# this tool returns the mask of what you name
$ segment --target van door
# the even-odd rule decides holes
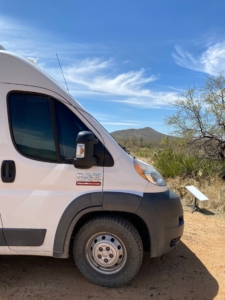
[[[11,251],[10,250],[6,243],[3,231],[1,216],[0,217],[0,253],[3,254],[7,254]]]
[[[15,178],[13,182],[6,182],[0,181],[0,207],[6,241],[11,250],[28,254],[41,251],[41,255],[52,255],[55,234],[59,221],[66,207],[80,195],[88,193],[100,193],[96,205],[101,205],[103,166],[94,166],[88,170],[76,169],[71,161],[75,154],[75,146],[77,134],[81,131],[88,130],[96,134],[90,124],[87,126],[81,116],[75,113],[75,109],[71,109],[65,104],[47,95],[19,91],[21,92],[9,92],[7,100],[8,123],[5,129],[8,151],[4,153],[4,157],[1,156],[2,161],[12,161],[15,166]],[[84,208],[81,204],[78,211]],[[88,186],[84,183],[88,181]]]

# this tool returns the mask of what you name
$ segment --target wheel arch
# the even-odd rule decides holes
[[[102,206],[96,206],[94,207],[90,207],[79,212],[73,219],[68,227],[65,239],[63,241],[62,239],[57,241],[57,236],[55,240],[53,252],[53,257],[62,258],[68,258],[69,254],[71,240],[76,234],[83,225],[89,220],[94,217],[102,215],[119,215],[131,222],[135,227],[139,233],[142,240],[144,251],[150,251],[150,234],[148,229],[144,221],[138,215],[129,212],[113,211],[102,210]]]

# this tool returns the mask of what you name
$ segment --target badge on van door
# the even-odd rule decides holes
[[[101,186],[101,173],[77,173],[77,178],[76,185],[89,186]]]

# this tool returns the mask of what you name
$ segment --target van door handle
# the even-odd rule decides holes
[[[8,183],[14,182],[16,174],[16,169],[15,162],[11,160],[5,160],[2,162],[1,169],[1,177],[3,182]]]

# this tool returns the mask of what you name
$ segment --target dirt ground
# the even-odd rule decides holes
[[[134,280],[124,287],[112,289],[96,286],[87,281],[78,271],[73,262],[72,258],[64,260],[42,257],[8,256],[0,256],[0,300],[49,299],[65,299],[146,299],[175,300],[190,299],[203,300],[218,299],[225,300],[225,219],[221,216],[214,215],[205,210],[205,214],[198,212],[191,214],[191,207],[185,207],[185,232],[179,245],[172,251],[159,258],[150,259],[148,253],[145,253],[143,263],[140,271]]]

